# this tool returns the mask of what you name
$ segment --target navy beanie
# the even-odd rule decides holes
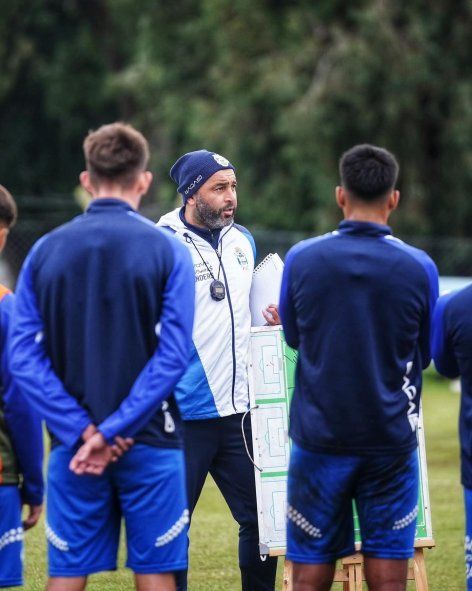
[[[175,162],[170,171],[170,177],[178,186],[178,192],[182,195],[184,202],[195,193],[212,175],[221,170],[230,169],[235,170],[234,166],[224,157],[216,153],[205,150],[199,150],[184,154]]]

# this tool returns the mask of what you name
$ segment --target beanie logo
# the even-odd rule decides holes
[[[200,183],[202,179],[202,175],[198,175],[198,177],[185,189],[184,193],[186,196],[189,192],[191,190],[199,183]]]
[[[214,160],[220,165],[224,167],[225,167],[229,166],[229,162],[227,159],[220,155],[215,153],[213,156]]]

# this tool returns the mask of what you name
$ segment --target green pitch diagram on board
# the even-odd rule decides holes
[[[261,552],[284,551],[286,543],[285,531],[286,509],[287,477],[290,450],[290,441],[288,435],[289,407],[294,391],[297,353],[286,344],[281,326],[253,328],[251,334],[249,370],[251,417],[253,432],[254,462],[262,471],[255,469],[259,522],[259,531]],[[432,538],[423,425],[421,415],[418,430],[420,474],[420,488],[416,534],[417,539]],[[361,534],[356,514],[355,525],[356,541],[361,541]]]

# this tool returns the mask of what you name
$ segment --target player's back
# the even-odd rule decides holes
[[[15,456],[10,434],[6,422],[4,412],[4,402],[3,398],[4,392],[4,373],[3,368],[0,372],[0,485],[4,484],[9,485],[13,484],[17,485],[19,481],[17,460]],[[7,324],[6,326],[4,309],[7,302],[4,298],[12,292],[0,283],[0,357],[3,357],[6,340]]]
[[[438,301],[438,305],[443,309],[441,314],[444,327],[450,341],[458,371],[461,377],[463,387],[462,390],[467,392],[472,400],[472,315],[470,312],[472,308],[472,285],[458,291],[451,292],[444,296]]]
[[[459,424],[462,460],[461,464],[462,482],[467,488],[472,488],[472,452],[470,444],[472,429],[472,284],[463,289],[445,294],[438,300],[434,316],[433,349],[434,362],[439,372],[447,377],[454,378],[460,377],[461,385],[461,406]]]
[[[158,325],[161,312],[163,291],[175,261],[169,240],[173,239],[136,213],[124,202],[112,199],[100,199],[93,202],[85,214],[49,234],[35,246],[31,260],[31,270],[39,309],[43,320],[46,349],[56,372],[70,394],[74,396],[98,424],[113,412],[128,394],[136,378],[156,349],[158,342]],[[136,440],[156,445],[173,443],[176,439],[176,432],[164,432],[162,412],[158,412],[137,436]],[[169,402],[174,416],[178,415],[173,398]]]
[[[320,451],[338,453],[400,453],[408,451],[416,446],[415,429],[418,416],[422,368],[429,363],[429,322],[437,277],[434,265],[427,255],[393,238],[388,227],[370,223],[345,221],[341,223],[339,230],[322,238],[306,241],[295,247],[289,257],[291,297],[295,308],[299,338],[299,361],[291,419],[291,435],[302,446]]]

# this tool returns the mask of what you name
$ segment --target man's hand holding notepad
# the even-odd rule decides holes
[[[268,323],[263,314],[263,310],[265,310],[272,304],[278,305],[284,264],[278,254],[271,253],[255,268],[250,296],[251,326],[262,326]]]

